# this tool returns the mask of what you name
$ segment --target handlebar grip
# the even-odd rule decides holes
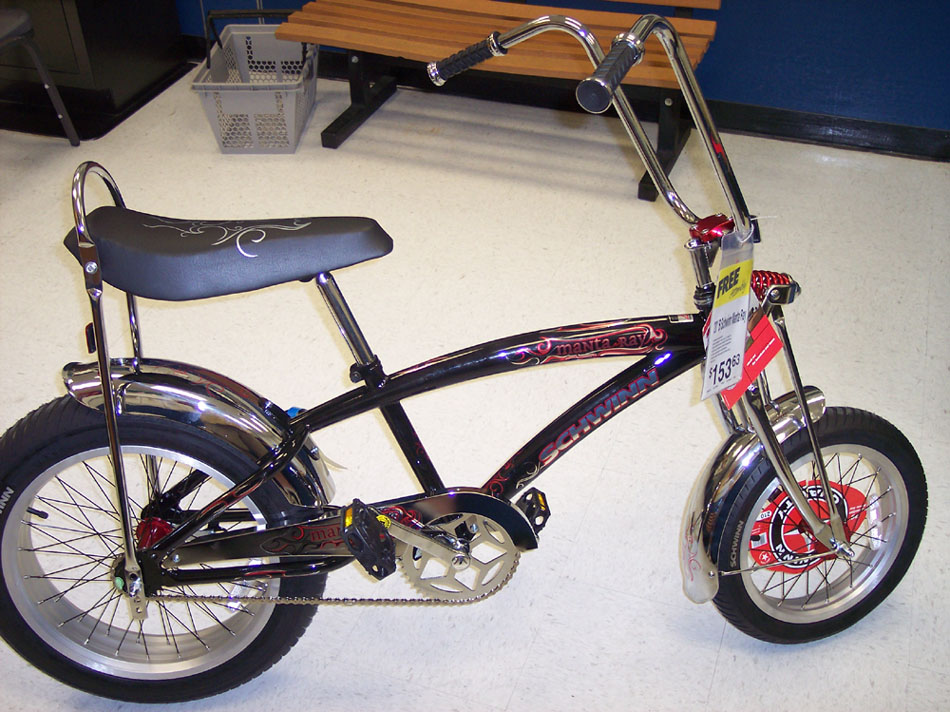
[[[609,53],[598,66],[593,74],[579,83],[576,90],[577,102],[587,111],[593,113],[603,113],[610,105],[614,94],[627,73],[643,57],[643,49],[639,43],[635,44],[626,39],[621,39],[614,42]]]
[[[460,51],[443,60],[429,63],[427,69],[429,77],[436,86],[441,86],[450,78],[492,57],[506,54],[507,50],[499,44],[499,34],[496,30],[487,38]]]

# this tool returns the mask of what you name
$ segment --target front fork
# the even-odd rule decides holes
[[[780,482],[816,539],[830,551],[853,559],[854,553],[850,547],[841,514],[834,503],[832,490],[814,424],[808,407],[801,408],[803,426],[807,433],[815,461],[815,469],[828,510],[828,520],[824,520],[813,510],[801,486],[796,479],[766,412],[766,406],[771,400],[764,372],[753,386],[749,387],[739,402],[751,427],[761,443]],[[798,286],[793,283],[789,285],[774,285],[763,298],[763,318],[770,318],[781,339],[794,392],[799,403],[806,404],[804,390],[785,322],[783,305],[792,302]]]

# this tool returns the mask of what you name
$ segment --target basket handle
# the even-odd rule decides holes
[[[220,47],[221,41],[214,22],[219,19],[242,19],[253,18],[257,19],[270,18],[287,18],[297,10],[291,9],[235,9],[231,10],[212,10],[208,12],[205,20],[204,33],[206,52],[205,66],[210,69],[210,59],[212,47],[216,44]]]

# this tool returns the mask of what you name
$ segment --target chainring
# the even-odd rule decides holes
[[[476,513],[458,513],[439,518],[429,523],[430,527],[441,529],[450,535],[468,542],[470,562],[465,568],[456,569],[450,558],[437,556],[405,544],[397,553],[402,568],[411,585],[426,598],[442,601],[461,601],[485,597],[496,591],[508,582],[518,565],[520,553],[505,529],[492,519]]]

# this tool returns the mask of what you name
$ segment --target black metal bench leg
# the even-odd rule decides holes
[[[63,128],[71,145],[76,146],[80,145],[80,140],[70,117],[53,80],[39,54],[38,49],[30,37],[24,37],[20,41],[30,54]]]
[[[657,156],[664,171],[668,174],[682,151],[688,139],[692,125],[687,112],[683,112],[684,102],[681,92],[672,90],[662,90],[661,95],[658,122]],[[658,192],[648,173],[644,173],[639,183],[638,196],[641,200],[656,201]]]
[[[370,84],[365,65],[365,57],[360,52],[348,52],[347,57],[351,105],[324,130],[321,135],[322,146],[329,148],[337,148],[389,98],[394,94],[397,87],[395,77],[385,76]]]

